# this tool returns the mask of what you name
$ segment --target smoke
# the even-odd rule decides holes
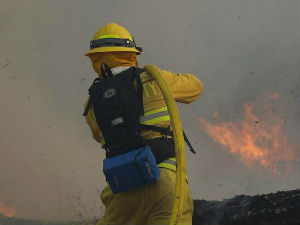
[[[235,158],[220,149],[221,147],[208,138],[196,121],[199,116],[212,121],[214,112],[218,111],[224,120],[234,119],[242,110],[243,103],[254,100],[268,89],[281,94],[286,101],[284,109],[279,104],[278,109],[287,120],[286,131],[292,142],[299,146],[299,86],[300,80],[299,57],[299,1],[264,0],[242,1],[231,0],[217,1],[208,0],[198,1],[139,1],[135,0],[117,1],[91,1],[67,0],[63,1],[13,0],[0,0],[0,21],[1,27],[0,40],[0,100],[1,104],[0,117],[0,195],[4,197],[7,205],[16,209],[16,216],[25,218],[57,220],[72,220],[84,217],[102,216],[103,210],[99,195],[105,184],[105,179],[101,171],[104,152],[92,138],[88,127],[81,115],[89,86],[96,75],[84,54],[89,46],[89,41],[98,28],[108,22],[119,22],[131,31],[138,45],[143,46],[144,54],[138,59],[141,66],[150,63],[175,72],[195,73],[204,83],[204,93],[198,101],[189,105],[179,105],[185,130],[198,152],[195,156],[187,152],[189,181],[194,198],[220,199],[243,193],[252,194],[298,188],[300,181],[298,172],[293,171],[289,179],[270,176],[264,173],[257,175],[252,174]]]

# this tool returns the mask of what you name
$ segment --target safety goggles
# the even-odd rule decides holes
[[[102,47],[114,46],[129,47],[133,47],[137,49],[137,50],[141,52],[142,50],[142,48],[136,46],[135,42],[128,39],[112,38],[102,38],[104,39],[92,40],[90,43],[90,50],[95,48]]]

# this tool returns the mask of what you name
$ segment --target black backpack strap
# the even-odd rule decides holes
[[[137,82],[137,93],[139,97],[139,105],[141,110],[140,115],[143,115],[144,114],[143,97],[143,85],[141,79],[140,74],[144,72],[146,70],[136,67],[135,68],[135,78]]]
[[[98,77],[99,78],[95,78],[92,84],[93,85],[97,82],[101,81],[102,79]],[[89,89],[89,93],[91,88],[91,86]]]
[[[86,116],[89,110],[91,105],[91,101],[89,97],[88,103],[83,114],[82,115],[82,116]],[[89,93],[91,88],[96,82],[98,82],[102,80],[102,79],[98,77],[99,78],[94,79],[92,86],[89,88]]]
[[[170,131],[170,127],[165,128],[163,127],[159,127],[154,125],[150,125],[140,124],[140,129],[142,130],[153,131],[161,133],[164,136],[171,136],[174,134]]]
[[[143,130],[159,132],[160,133],[164,136],[173,136],[173,132],[170,130],[170,126],[166,128],[160,127],[153,125],[148,125],[140,124],[140,128]],[[190,150],[193,154],[196,154],[196,152],[192,146],[184,131],[183,132],[184,139],[188,146]]]
[[[113,78],[113,76],[112,72],[110,68],[106,63],[102,63],[100,67],[101,72],[101,76],[102,75],[104,79],[111,78]]]
[[[190,150],[193,154],[196,154],[196,152],[192,146],[184,131],[183,132],[184,139],[188,146]]]
[[[101,64],[100,67],[101,74],[103,78],[103,79],[107,79],[107,75],[105,69],[104,71],[104,66],[105,65]]]
[[[88,103],[83,114],[82,115],[82,116],[86,116],[89,110],[91,105],[91,101],[89,97]]]
[[[139,75],[144,72],[145,72],[145,69],[139,68],[140,67],[135,67],[136,71]]]

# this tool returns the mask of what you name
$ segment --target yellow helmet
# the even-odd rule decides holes
[[[113,52],[117,51],[126,52],[135,52],[138,54],[142,53],[142,49],[141,47],[137,47],[133,38],[126,28],[123,27],[116,23],[109,23],[103,27],[98,30],[95,34],[92,41],[90,43],[90,47],[89,51],[84,55],[86,55],[98,52]]]

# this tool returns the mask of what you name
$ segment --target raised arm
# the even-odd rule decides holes
[[[165,70],[161,70],[162,74],[162,75],[168,84],[172,93],[173,93],[175,100],[178,102],[187,104],[192,102],[198,99],[203,90],[203,85],[202,83],[195,75],[191,74],[177,74],[170,71]]]

